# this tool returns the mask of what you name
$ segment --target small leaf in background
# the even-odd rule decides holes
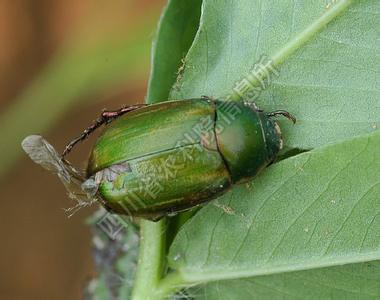
[[[168,99],[169,93],[172,86],[175,83],[178,73],[181,66],[181,60],[184,59],[194,39],[194,37],[199,26],[201,0],[184,1],[178,0],[169,0],[167,5],[162,14],[156,39],[153,44],[152,51],[152,63],[146,103],[154,103],[164,101]]]

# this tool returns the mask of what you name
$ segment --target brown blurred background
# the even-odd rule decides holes
[[[91,232],[84,224],[85,218],[91,214],[91,209],[83,209],[69,220],[62,209],[71,205],[59,180],[31,162],[20,150],[21,139],[28,134],[41,133],[59,150],[92,121],[103,108],[118,108],[122,104],[143,102],[149,73],[150,44],[155,32],[155,27],[165,0],[116,0],[112,1],[92,0],[75,1],[71,0],[0,0],[0,128],[0,136],[4,136],[4,142],[0,144],[0,189],[1,193],[0,232],[2,239],[0,251],[0,299],[80,299],[87,280],[96,275],[91,256]],[[91,140],[77,148],[69,158],[75,165],[84,166]]]

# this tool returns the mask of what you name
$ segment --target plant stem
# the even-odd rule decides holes
[[[166,226],[167,220],[164,218],[158,222],[153,222],[145,220],[141,220],[140,225],[140,245],[138,265],[132,293],[132,300],[153,300],[165,299],[183,286],[184,282],[179,273],[175,272],[169,274],[162,278],[166,262]]]
[[[165,254],[166,246],[165,242],[166,238],[166,219],[164,218],[157,222],[153,222],[145,220],[141,220],[140,225],[140,246],[138,264],[134,285],[134,288],[132,292],[132,299],[137,300],[141,300],[160,299],[155,296],[156,290],[163,273],[165,264]]]
[[[185,286],[188,286],[184,280],[180,275],[178,272],[173,272],[164,277],[160,282],[155,292],[155,299],[166,299],[180,289]]]

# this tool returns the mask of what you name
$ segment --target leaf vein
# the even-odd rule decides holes
[[[235,260],[238,255],[242,249],[246,241],[253,226],[256,216],[258,216],[262,209],[270,198],[276,193],[286,184],[296,176],[299,172],[297,169],[296,172],[291,176],[279,185],[279,187],[273,191],[270,195],[265,198],[262,204],[258,209],[256,213],[252,218],[252,220],[246,233],[243,239],[232,258],[228,265],[231,265]],[[307,159],[299,169],[300,169],[304,168],[307,163],[309,162],[311,155],[308,155]]]
[[[275,251],[280,247],[290,229],[292,228],[305,213],[319,200],[321,199],[322,195],[323,195],[330,189],[331,185],[342,172],[344,170],[348,168],[351,163],[367,149],[369,141],[369,139],[367,139],[367,143],[364,148],[357,153],[353,158],[349,160],[347,164],[337,172],[336,173],[329,181],[325,189],[307,206],[294,220],[290,222],[290,226],[287,227],[285,231],[280,240],[270,254],[266,262],[266,263],[273,259]]]
[[[348,215],[347,215],[337,231],[336,231],[334,235],[330,240],[323,255],[327,255],[328,252],[333,244],[334,241],[338,235],[344,227],[346,223],[349,219],[357,206],[363,198],[374,186],[368,190],[363,196],[359,198],[351,209]],[[364,148],[356,155],[349,161],[349,164],[353,164],[351,163],[368,148],[369,143],[370,139],[368,138],[367,137],[367,142]]]
[[[375,214],[374,216],[371,220],[366,229],[365,233],[361,242],[360,248],[359,252],[360,251],[361,253],[364,245],[364,243],[368,235],[369,230],[372,226],[374,221],[380,214],[380,213]]]

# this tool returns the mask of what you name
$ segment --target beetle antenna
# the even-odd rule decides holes
[[[70,153],[74,146],[81,141],[85,140],[88,136],[98,128],[104,124],[108,124],[109,123],[120,116],[137,109],[147,105],[148,104],[138,104],[130,106],[125,106],[117,110],[113,111],[108,111],[104,110],[98,118],[94,121],[92,125],[91,125],[82,132],[82,134],[77,137],[67,144],[61,156],[62,160],[69,153]]]
[[[281,115],[292,121],[294,125],[296,123],[296,119],[293,115],[288,112],[284,110],[278,110],[276,111],[275,111],[268,113],[267,114],[268,117],[273,117],[279,115]]]

